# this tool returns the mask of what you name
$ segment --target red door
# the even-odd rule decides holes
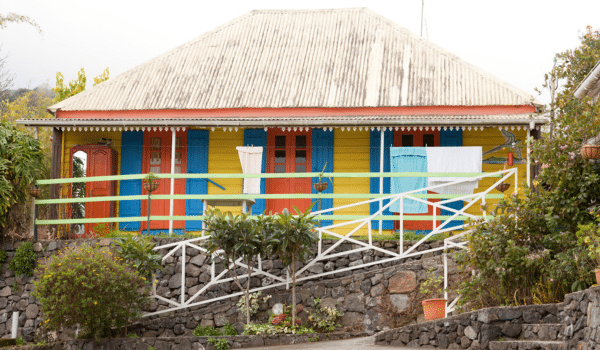
[[[267,134],[267,173],[301,173],[310,172],[311,166],[311,150],[312,140],[310,131],[296,132],[289,131],[285,132],[280,130],[270,129]],[[267,179],[267,194],[300,194],[304,193],[309,194],[311,191],[311,178],[283,178],[279,179]],[[291,213],[295,213],[294,206],[303,211],[307,209],[311,203],[310,197],[300,199],[267,199],[267,212],[271,211],[275,213],[281,212],[284,208],[288,208]]]
[[[152,131],[148,132],[144,132],[143,151],[143,173],[151,172],[157,174],[169,174],[171,171],[171,157],[172,133],[168,131]],[[175,173],[187,173],[186,132],[176,132],[175,167]],[[170,200],[160,200],[152,199],[151,208],[151,216],[169,216],[170,212]],[[153,195],[162,194],[169,195],[171,179],[161,179],[157,190],[151,193]],[[181,216],[185,215],[185,200],[174,200],[174,216]],[[163,220],[151,220],[150,229],[169,229],[169,221]],[[185,179],[176,179],[174,194],[186,194],[186,184]],[[141,214],[144,216],[148,214],[148,200],[142,200]],[[184,229],[184,221],[173,221],[173,229]],[[141,226],[142,231],[147,228],[147,221],[142,221]],[[147,196],[148,192],[142,187],[142,194]]]
[[[440,134],[438,130],[428,130],[430,131],[423,130],[403,131],[399,130],[394,132],[394,147],[423,147],[427,146],[432,147],[440,147]],[[404,221],[404,230],[433,230],[433,221]],[[427,214],[405,214],[406,216],[413,215],[433,215],[433,207],[429,206]],[[395,220],[394,227],[396,229],[400,229],[400,222]],[[429,199],[430,202],[438,202],[440,199]],[[437,209],[436,215],[440,215],[440,209]],[[428,191],[427,194],[434,194],[435,192]],[[437,221],[436,225],[440,225],[440,221]],[[399,213],[395,213],[395,215],[399,215]]]
[[[76,152],[84,152],[86,155],[86,177],[103,176],[115,175],[117,167],[117,155],[116,151],[107,146],[101,145],[82,145],[72,147],[70,152],[71,178],[73,175],[73,157]],[[89,202],[85,203],[85,218],[106,218],[115,216],[115,203],[110,201],[104,201],[100,202]],[[90,182],[86,183],[85,197],[115,196],[115,181],[100,181],[98,182]],[[85,225],[84,237],[90,234],[96,225],[102,225],[102,223],[89,223]],[[112,223],[104,223],[105,228],[110,230]]]

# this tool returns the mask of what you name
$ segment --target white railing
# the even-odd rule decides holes
[[[460,216],[475,220],[480,219],[487,222],[487,214],[482,208],[483,214],[479,216],[465,212],[478,202],[482,205],[486,205],[485,198],[495,187],[514,176],[515,194],[518,189],[518,170],[514,168],[493,173],[488,173],[443,184],[387,196],[314,212],[315,215],[364,205],[385,200],[391,200],[374,213],[363,218],[316,228],[319,238],[316,255],[313,259],[295,273],[297,282],[323,277],[328,275],[396,261],[442,250],[444,251],[444,288],[448,287],[447,262],[446,252],[451,249],[464,247],[466,243],[457,241],[471,231],[466,231],[445,239],[443,246],[418,251],[417,248],[433,235],[464,229],[468,224],[460,224],[448,227],[453,220]],[[181,294],[178,302],[156,294],[156,287],[152,296],[171,305],[171,308],[145,314],[144,316],[150,316],[210,303],[216,301],[242,295],[242,291],[199,301],[197,298],[212,287],[224,283],[230,283],[234,279],[226,276],[228,268],[217,274],[214,259],[211,264],[211,279],[205,286],[186,299],[186,265],[185,261],[187,249],[194,249],[206,253],[201,243],[210,237],[205,236],[155,247],[155,250],[168,249],[162,260],[164,261],[181,249]],[[432,230],[405,251],[403,239],[404,223],[403,202],[407,199],[417,201],[433,207]],[[399,247],[397,252],[382,248],[373,244],[372,220],[382,215],[395,202],[400,202],[400,224]],[[501,176],[495,183],[482,192],[467,195],[437,202],[432,202],[413,196],[422,191],[435,191],[444,187],[489,177],[496,177]],[[367,250],[379,251],[385,255],[383,259],[334,270],[302,276],[311,266],[320,261]],[[262,276],[269,279],[270,284],[250,289],[251,293],[280,286],[288,288],[292,280],[288,268],[284,276],[276,276],[264,270],[259,256],[257,266],[252,268],[254,276]],[[452,216],[438,225],[436,212],[438,208],[451,212]],[[344,243],[351,243],[359,246],[358,248],[336,253],[335,248]],[[324,234],[337,238],[337,242],[325,249],[323,244]],[[445,204],[459,200],[469,202],[461,209],[450,208]],[[368,241],[351,238],[365,227],[367,228]],[[234,262],[227,262],[230,267],[238,266],[248,270],[248,266],[241,262],[241,258]],[[350,227],[350,231],[344,235],[331,231],[343,227]],[[447,312],[453,311],[458,298],[447,306]],[[248,278],[247,273],[237,277]]]

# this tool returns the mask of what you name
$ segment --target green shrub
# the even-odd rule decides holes
[[[7,251],[5,251],[1,249],[0,250],[0,264],[4,263],[6,260],[8,256],[6,252]]]
[[[321,332],[330,332],[334,331],[336,327],[340,327],[340,324],[337,323],[336,320],[345,314],[339,310],[335,307],[326,307],[321,306],[321,302],[320,298],[315,298],[313,306],[315,310],[314,312],[309,312],[308,318],[311,322],[314,328]]]
[[[154,251],[155,243],[151,243],[152,237],[148,236],[140,237],[136,237],[132,235],[125,236],[127,237],[115,240],[116,245],[120,247],[117,253],[119,257],[127,263],[132,265],[135,270],[143,277],[150,281],[157,269],[164,269],[161,264],[162,260],[162,255]]]
[[[9,268],[14,272],[16,276],[24,275],[28,277],[32,277],[32,272],[35,266],[37,260],[37,256],[33,249],[33,245],[30,241],[25,241],[18,247],[13,258],[10,263]]]
[[[235,327],[228,322],[223,328],[222,331],[222,335],[225,336],[237,336],[238,334],[238,333]]]
[[[225,339],[221,338],[217,339],[213,338],[209,338],[207,341],[214,346],[216,350],[228,350],[230,347],[229,342]]]
[[[119,259],[115,259],[111,250],[83,245],[77,248],[67,248],[61,254],[53,256],[37,269],[38,279],[35,283],[35,290],[33,294],[40,302],[42,311],[46,318],[44,325],[50,330],[56,330],[62,327],[74,327],[79,324],[87,337],[97,338],[109,335],[111,328],[125,326],[125,335],[127,331],[127,323],[141,317],[141,310],[150,304],[148,285],[142,277]]]
[[[222,336],[221,332],[217,329],[216,328],[207,326],[205,327],[198,325],[194,331],[193,330],[193,335],[196,336]]]

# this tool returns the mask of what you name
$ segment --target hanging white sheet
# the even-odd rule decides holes
[[[263,147],[239,147],[235,147],[237,148],[241,164],[243,174],[261,174]],[[260,194],[260,178],[248,178],[243,180],[243,194]]]
[[[427,171],[431,173],[449,172],[464,173],[478,173],[482,172],[482,147],[475,146],[473,147],[427,147]],[[458,184],[441,187],[432,191],[442,194],[473,194],[474,190],[479,187],[479,180],[465,182]],[[428,180],[428,186],[433,186],[455,181],[467,179],[463,177],[430,177]]]

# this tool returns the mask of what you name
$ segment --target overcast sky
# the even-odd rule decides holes
[[[330,0],[278,1],[256,0],[234,1],[139,1],[135,0],[69,1],[0,0],[0,13],[14,12],[32,17],[41,25],[44,34],[25,24],[10,24],[8,28],[0,30],[1,54],[8,55],[8,67],[15,77],[15,88],[23,87],[32,88],[44,83],[54,87],[56,72],[62,72],[68,82],[76,77],[79,69],[84,67],[89,83],[108,66],[113,77],[226,22],[255,9],[302,9],[367,7],[417,34],[421,31],[421,0],[356,1],[352,0],[336,1]],[[579,34],[589,25],[595,28],[600,27],[600,0],[491,1],[473,0],[425,0],[424,13],[425,22],[424,37],[475,65],[535,96],[534,88],[542,85],[543,75],[552,68],[554,54],[577,47]],[[537,98],[546,104],[549,100],[548,94]]]

